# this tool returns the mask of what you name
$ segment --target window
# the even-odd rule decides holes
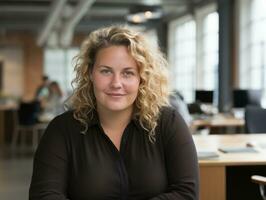
[[[202,76],[198,77],[200,78],[202,83],[200,88],[198,89],[213,90],[216,88],[218,77],[218,31],[219,25],[218,12],[214,12],[209,14],[203,19],[203,39],[202,37],[203,44],[203,48],[202,55],[203,63],[201,73],[202,71]]]
[[[218,81],[218,37],[219,19],[215,4],[197,11],[195,17],[186,17],[177,20],[170,23],[169,37],[169,60],[172,77],[172,87],[181,92],[188,103],[195,101],[195,89],[208,90],[213,90],[217,89]]]
[[[265,75],[265,69],[266,41],[266,11],[265,13],[266,5],[266,1],[264,0],[253,0],[251,6],[251,19],[250,28],[251,30],[250,34],[251,38],[250,51],[251,51],[250,76],[251,80],[250,85],[251,88],[264,88],[265,83],[263,79],[264,79]]]
[[[172,76],[174,90],[176,89],[183,95],[186,102],[192,102],[194,97],[193,90],[194,92],[195,80],[196,58],[196,31],[195,22],[192,20],[186,20],[183,22],[178,22],[177,20],[177,25],[173,25],[172,30],[174,33],[173,44],[173,48],[170,49],[172,54],[172,58],[170,58],[170,65],[173,77]]]
[[[265,94],[266,88],[266,11],[266,0],[245,0],[243,1],[239,1],[240,7],[240,33],[239,62],[239,84],[240,88],[253,89],[263,89]]]
[[[70,93],[72,91],[71,82],[73,80],[74,76],[74,67],[72,64],[72,60],[74,56],[78,54],[78,49],[76,48],[64,49],[51,49],[47,48],[49,49],[45,49],[44,62],[45,74],[48,75],[50,80],[57,81],[64,92],[66,94]]]

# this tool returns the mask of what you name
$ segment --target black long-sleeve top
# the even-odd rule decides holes
[[[81,134],[83,127],[78,121],[73,118],[73,112],[69,111],[55,118],[49,125],[42,138],[34,158],[34,166],[32,179],[29,194],[29,200],[110,200],[118,199],[137,200],[198,200],[198,169],[197,158],[194,144],[191,136],[181,116],[170,108],[164,108],[161,113],[156,130],[156,143],[150,142],[146,132],[140,125],[138,120],[132,119],[124,131],[121,141],[120,150],[119,152],[115,146],[104,132],[101,126],[97,114],[89,123],[89,128],[86,134]]]

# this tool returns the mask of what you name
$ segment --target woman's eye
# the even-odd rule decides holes
[[[126,71],[125,70],[124,75],[128,77],[129,76],[134,76],[136,74],[132,71]]]
[[[110,74],[111,72],[111,70],[107,69],[102,69],[100,72],[100,73],[105,74]]]

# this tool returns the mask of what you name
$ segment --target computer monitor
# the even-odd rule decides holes
[[[213,91],[211,90],[196,90],[195,93],[195,99],[197,102],[204,103],[212,104],[213,102]]]
[[[233,90],[233,107],[236,108],[244,108],[248,105],[252,105],[261,106],[262,90],[257,89],[237,89]]]

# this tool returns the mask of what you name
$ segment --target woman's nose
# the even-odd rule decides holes
[[[111,85],[113,88],[118,88],[122,87],[122,77],[118,74],[114,74],[112,78]]]

